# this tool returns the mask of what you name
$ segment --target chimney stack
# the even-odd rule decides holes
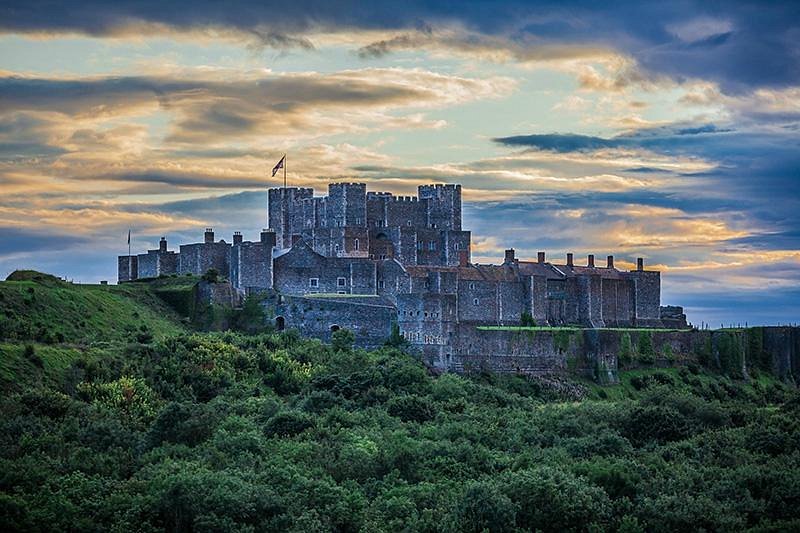
[[[644,270],[643,266],[644,268],[643,258],[637,258],[637,271],[642,271]]]
[[[515,251],[512,247],[511,249],[506,249],[505,252],[505,256],[504,263],[506,264],[510,264],[514,262],[515,260]]]
[[[613,255],[609,255],[607,258],[607,268],[612,269],[614,268],[614,257]]]
[[[573,253],[567,253],[567,266],[572,267],[573,265]]]
[[[269,247],[270,251],[276,244],[276,237],[275,232],[267,229],[262,229],[260,236],[261,243]]]
[[[594,268],[595,264],[594,258],[595,260],[595,258],[593,254],[589,254],[588,257],[588,264],[587,266],[591,268]]]
[[[469,264],[469,252],[466,250],[463,250],[459,251],[459,266],[462,267],[467,267]]]
[[[243,241],[243,237],[240,231],[235,231],[233,235],[233,243],[234,245],[241,244]]]
[[[538,263],[544,263],[545,261],[545,252],[541,252],[541,251],[537,253],[537,257]]]
[[[163,253],[167,252],[167,242],[165,237],[161,237],[159,244],[159,252]]]
[[[204,235],[204,241],[206,244],[213,243],[214,241],[214,233],[212,228],[206,228]]]

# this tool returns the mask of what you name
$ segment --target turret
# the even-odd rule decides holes
[[[235,231],[233,235],[233,245],[241,244],[243,241],[243,237],[240,231]]]
[[[159,242],[159,252],[163,253],[167,252],[167,241],[165,237],[161,237],[160,241]]]
[[[214,242],[214,232],[212,228],[206,228],[204,235],[204,241],[207,245]]]
[[[594,254],[589,254],[588,257],[587,266],[591,268],[594,268],[595,266],[595,258]]]

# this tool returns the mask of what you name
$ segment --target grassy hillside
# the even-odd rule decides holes
[[[101,357],[104,352],[131,342],[146,342],[185,332],[180,315],[159,296],[159,291],[179,293],[195,282],[187,279],[161,280],[152,284],[141,283],[118,286],[84,285],[71,284],[49,275],[31,271],[16,271],[4,282],[0,282],[0,389],[17,389],[39,383],[51,383],[59,379],[64,369],[82,353],[94,353]]]

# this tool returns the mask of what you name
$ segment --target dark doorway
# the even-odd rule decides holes
[[[283,331],[285,328],[285,318],[282,316],[277,316],[275,320],[276,329],[279,331]]]
[[[332,333],[338,331],[340,328],[340,326],[335,324],[330,326],[330,330]]]

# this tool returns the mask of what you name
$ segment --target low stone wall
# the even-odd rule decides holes
[[[705,359],[705,363],[744,377],[748,375],[748,368],[758,368],[771,372],[782,379],[791,380],[800,370],[800,328],[781,327],[767,327],[736,331],[681,330],[677,331],[630,329],[547,329],[483,328],[479,326],[462,324],[458,328],[451,355],[430,360],[441,371],[466,372],[483,370],[530,374],[544,374],[568,371],[593,378],[602,383],[615,383],[625,334],[629,337],[633,355],[628,364],[666,367]],[[639,352],[642,345],[649,346],[650,353],[646,358]],[[758,343],[750,339],[755,335]],[[737,355],[732,361],[731,353]]]
[[[397,319],[394,307],[385,304],[381,298],[373,297],[352,297],[345,300],[296,296],[281,296],[279,304],[269,304],[268,315],[275,317],[275,324],[278,328],[297,329],[303,336],[317,338],[325,342],[331,342],[333,331],[340,328],[347,329],[355,333],[355,345],[366,348],[374,348],[382,345],[390,335],[391,325]]]

